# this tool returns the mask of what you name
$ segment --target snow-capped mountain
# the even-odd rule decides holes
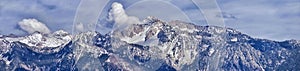
[[[289,40],[280,42],[271,40],[254,38],[230,28],[226,28],[214,26],[199,26],[189,23],[178,21],[165,22],[153,17],[149,17],[143,21],[143,24],[135,24],[129,25],[125,28],[113,30],[111,33],[105,34],[101,34],[93,31],[85,32],[75,35],[71,35],[63,31],[58,31],[51,34],[34,33],[30,35],[22,37],[0,36],[0,67],[1,71],[12,70],[40,70],[45,71],[62,70],[62,71],[66,70],[83,71],[81,70],[93,71],[97,70],[112,71],[122,70],[129,71],[174,71],[179,70],[188,71],[201,70],[199,71],[232,70],[299,70],[300,64],[299,60],[300,58],[300,41],[296,40]]]

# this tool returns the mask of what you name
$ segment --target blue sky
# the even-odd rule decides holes
[[[254,37],[278,40],[295,39],[300,40],[300,23],[300,0],[217,0],[218,3],[224,15],[226,27],[230,27]],[[26,33],[18,28],[17,23],[23,19],[28,18],[34,18],[44,23],[53,31],[61,29],[71,32],[73,21],[77,6],[79,5],[80,0],[0,0],[0,34],[9,34],[11,33],[21,35]],[[189,0],[167,0],[172,2],[169,4],[175,5],[188,16],[190,20],[198,25],[206,25],[205,21],[203,16],[195,5]],[[121,3],[128,9],[129,15],[136,15],[139,17],[143,17],[142,14],[137,12],[136,7],[131,7],[131,4],[139,0],[111,0],[111,2],[116,1]],[[170,10],[166,10],[156,9],[159,11],[165,11],[169,13],[169,14],[160,13],[165,17],[162,18],[173,18],[180,14],[179,12],[171,12],[176,10],[170,7]],[[105,11],[101,14],[102,20],[106,18],[108,10],[111,7],[107,6],[103,11]],[[152,7],[159,8],[162,4],[158,5],[152,5]]]

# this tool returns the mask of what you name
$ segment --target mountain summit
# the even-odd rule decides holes
[[[86,70],[115,71],[119,70],[132,71],[174,71],[178,70],[189,71],[197,70],[206,71],[224,70],[228,71],[235,70],[299,70],[300,64],[299,60],[300,58],[300,41],[294,40],[289,40],[280,42],[264,39],[253,38],[247,35],[233,29],[214,26],[199,26],[189,23],[178,21],[165,22],[153,17],[147,17],[142,23],[144,24],[134,24],[128,25],[124,28],[118,28],[107,34],[102,34],[93,31],[85,32],[75,35],[71,35],[61,30],[50,34],[34,33],[30,35],[22,37],[4,36],[0,36],[0,69],[4,71],[9,70],[40,70],[44,71],[55,70],[73,70],[78,71]]]

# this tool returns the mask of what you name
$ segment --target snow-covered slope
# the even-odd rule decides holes
[[[76,70],[76,71],[89,70],[95,71],[96,70],[115,71],[119,70],[140,71],[172,71],[177,70],[182,71],[207,70],[211,71],[220,70],[293,70],[299,70],[300,64],[299,60],[300,58],[300,41],[296,40],[289,40],[280,42],[271,40],[254,38],[230,28],[225,28],[214,26],[199,26],[189,23],[178,21],[165,22],[153,17],[149,17],[143,21],[143,24],[133,24],[121,30],[114,30],[108,34],[101,34],[93,31],[80,33],[80,34],[71,36],[67,33],[62,31],[58,31],[52,34],[33,33],[32,35],[21,37],[1,36],[0,41],[0,67],[1,71],[10,70]]]

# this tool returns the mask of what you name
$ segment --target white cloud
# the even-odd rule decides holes
[[[140,23],[139,18],[132,16],[128,16],[125,11],[122,5],[122,4],[115,2],[111,5],[112,7],[112,8],[109,13],[110,20],[113,20],[115,23],[114,28],[118,28],[123,27],[129,24],[138,24]]]
[[[18,24],[22,30],[26,31],[28,33],[33,33],[37,31],[38,32],[44,33],[47,34],[51,32],[46,25],[40,22],[35,19],[23,19],[23,20],[18,23]]]

